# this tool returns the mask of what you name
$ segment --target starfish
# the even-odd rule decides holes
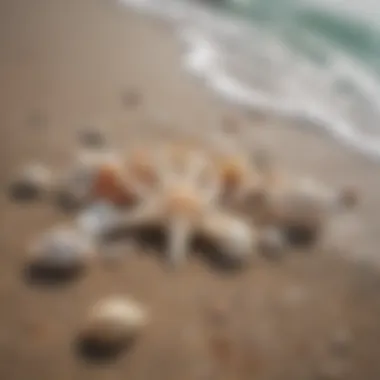
[[[241,255],[248,255],[251,251],[251,232],[248,226],[238,219],[223,213],[219,206],[219,200],[221,193],[221,186],[220,179],[213,162],[209,160],[204,151],[183,147],[179,150],[168,149],[164,146],[156,155],[156,163],[157,182],[155,186],[146,187],[143,191],[142,202],[133,209],[125,213],[105,228],[105,233],[109,233],[116,229],[142,227],[148,225],[161,225],[168,231],[168,257],[171,264],[178,267],[185,261],[192,237],[197,233],[203,233],[216,240],[226,242],[231,249],[234,244],[234,240],[241,240],[240,235],[243,235],[244,244],[239,249],[245,251]]]

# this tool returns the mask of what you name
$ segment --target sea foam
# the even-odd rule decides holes
[[[377,124],[380,114],[380,81],[376,74],[368,67],[333,44],[320,36],[304,30],[302,32],[302,43],[323,55],[324,63],[316,63],[281,38],[281,27],[270,29],[257,26],[247,21],[195,1],[161,0],[119,0],[122,4],[133,7],[137,11],[150,13],[168,20],[174,27],[181,43],[184,47],[183,61],[185,68],[223,98],[238,105],[286,119],[297,121],[298,125],[307,125],[327,131],[330,135],[351,148],[380,160],[380,130]]]

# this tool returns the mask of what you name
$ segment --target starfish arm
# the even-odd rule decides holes
[[[170,264],[176,267],[180,266],[185,261],[189,247],[192,230],[191,222],[185,218],[181,217],[174,217],[169,221],[168,230],[168,257]]]
[[[122,183],[126,190],[131,191],[135,197],[140,200],[144,199],[150,195],[152,190],[152,189],[137,179],[131,178],[122,178]]]
[[[165,188],[171,184],[176,181],[176,174],[172,164],[170,161],[169,153],[168,151],[169,147],[165,146],[159,148],[157,152],[156,151],[155,159],[157,170],[159,174],[160,181],[159,185],[163,188]]]
[[[192,185],[198,182],[203,173],[202,173],[206,168],[206,159],[207,159],[204,155],[199,152],[194,152],[192,155],[188,168],[186,175],[186,183]]]
[[[202,190],[202,197],[206,205],[207,204],[214,204],[218,201],[222,191],[222,186],[221,181],[216,176],[215,178],[211,178]]]

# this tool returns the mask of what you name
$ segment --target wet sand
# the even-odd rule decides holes
[[[242,273],[223,273],[194,257],[177,273],[169,273],[158,258],[142,250],[133,250],[116,266],[95,265],[78,281],[63,285],[29,284],[23,277],[25,248],[32,237],[65,217],[51,207],[38,204],[21,205],[10,201],[4,191],[0,195],[1,228],[0,235],[1,258],[0,275],[0,378],[9,380],[118,379],[292,379],[359,379],[374,380],[380,378],[380,324],[380,277],[374,265],[357,262],[363,258],[377,263],[377,248],[380,242],[379,167],[311,130],[263,120],[223,104],[181,69],[179,50],[168,27],[157,21],[140,17],[107,0],[2,0],[0,4],[0,181],[3,190],[15,170],[30,159],[40,159],[57,167],[65,164],[78,144],[78,131],[87,126],[103,126],[110,141],[119,146],[127,142],[131,133],[144,133],[157,124],[164,124],[202,131],[204,125],[218,125],[223,116],[232,114],[241,129],[251,128],[255,139],[263,140],[285,167],[304,173],[308,172],[333,184],[355,184],[361,192],[362,204],[342,236],[334,237],[341,255],[335,254],[336,250],[295,251],[279,263],[262,260]],[[74,343],[76,330],[88,307],[100,297],[113,293],[130,294],[149,306],[154,320],[141,339],[124,357],[107,363],[91,362],[77,355]],[[125,91],[136,87],[142,95],[142,104],[134,107],[126,105]],[[215,314],[218,310],[224,318],[218,331]]]

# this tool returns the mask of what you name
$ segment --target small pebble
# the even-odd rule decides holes
[[[122,104],[126,107],[135,107],[141,104],[142,102],[142,97],[138,90],[136,89],[130,89],[122,92],[121,96]]]
[[[44,165],[37,163],[33,163],[22,169],[20,172],[12,182],[10,186],[10,192],[12,197],[18,200],[28,200],[35,199],[42,196],[47,193],[52,187],[52,174]]]
[[[360,201],[360,195],[358,191],[358,190],[353,187],[347,187],[342,190],[342,191],[340,196],[342,204],[346,207],[348,208],[352,208],[356,206]]]
[[[125,297],[110,297],[97,302],[91,309],[80,332],[81,341],[99,348],[110,349],[121,348],[126,344],[130,343],[138,337],[149,322],[148,312],[144,307],[132,299]]]
[[[27,120],[27,124],[31,127],[37,129],[41,129],[46,127],[48,123],[48,120],[46,115],[40,111],[35,110],[28,116]]]
[[[343,380],[345,379],[348,367],[346,363],[339,361],[330,359],[326,359],[325,361],[320,364],[315,377],[315,380]]]
[[[104,147],[106,144],[106,139],[103,133],[99,130],[95,128],[88,128],[81,130],[79,133],[79,140],[82,145],[87,147],[98,148]]]
[[[339,356],[343,356],[348,353],[351,347],[353,339],[351,332],[347,329],[343,327],[340,327],[333,332],[330,342],[331,342],[331,348],[334,354],[335,354]]]
[[[279,229],[270,227],[264,230],[260,237],[260,248],[264,256],[271,259],[277,259],[281,257],[285,251],[287,243],[286,239],[283,233]]]

